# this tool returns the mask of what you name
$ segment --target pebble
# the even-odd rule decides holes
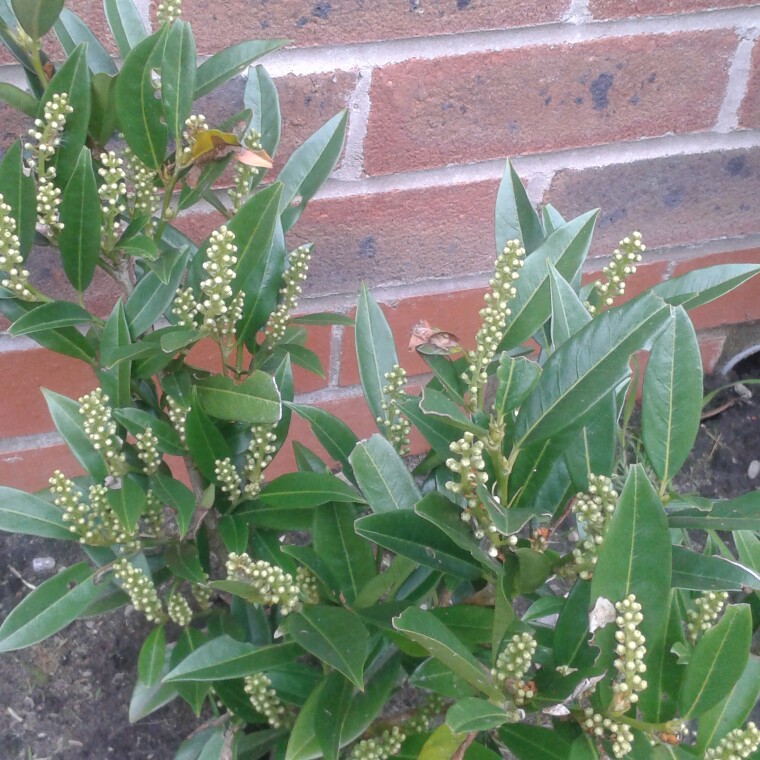
[[[760,460],[752,460],[749,465],[747,474],[750,479],[755,479],[760,473]]]
[[[32,560],[32,568],[35,573],[47,572],[53,570],[55,566],[55,558],[48,556],[43,557],[37,557]]]

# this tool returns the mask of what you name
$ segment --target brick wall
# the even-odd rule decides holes
[[[403,348],[411,325],[422,319],[459,334],[465,342],[474,334],[485,278],[494,254],[493,208],[504,157],[512,157],[535,202],[552,202],[566,217],[599,205],[602,211],[588,268],[590,277],[619,238],[636,228],[643,231],[649,249],[637,281],[646,286],[698,265],[760,259],[760,4],[730,0],[184,0],[183,17],[193,23],[201,54],[249,37],[288,37],[293,45],[263,61],[278,83],[285,133],[278,162],[337,109],[349,107],[347,144],[338,169],[296,227],[291,240],[317,243],[304,308],[351,310],[360,281],[369,282],[396,333],[404,365],[418,382],[426,367]],[[75,469],[47,416],[39,385],[74,397],[93,386],[94,379],[73,361],[53,356],[26,341],[0,336],[0,374],[6,379],[0,399],[0,484],[39,488],[54,465]],[[302,398],[340,414],[363,435],[373,426],[361,399],[349,328],[314,329],[308,343],[322,358],[328,378],[297,377]],[[707,369],[718,363],[726,337],[736,325],[760,320],[760,285],[750,284],[723,301],[696,313]],[[244,81],[238,79],[202,107],[212,122],[240,108]],[[209,209],[181,218],[180,225],[197,239],[207,234],[221,219]],[[102,0],[69,0],[70,7],[103,29]],[[52,262],[40,257],[33,264],[34,274],[50,288],[64,287]],[[0,108],[0,140],[6,143],[22,124]],[[105,282],[92,293],[90,307],[103,312],[113,297]],[[18,83],[20,72],[10,64],[0,69],[0,79]],[[146,20],[156,0],[137,0]],[[295,435],[308,443],[308,432],[296,421]]]

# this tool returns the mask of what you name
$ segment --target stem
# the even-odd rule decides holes
[[[160,241],[167,222],[166,216],[172,200],[174,190],[179,178],[176,166],[175,171],[165,186],[164,195],[159,219],[154,236],[155,241]]]
[[[33,47],[31,51],[31,60],[34,72],[43,87],[43,89],[47,87],[49,81],[43,67],[40,56],[41,47],[40,49],[39,40],[33,40]]]

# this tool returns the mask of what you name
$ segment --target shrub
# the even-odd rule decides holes
[[[124,63],[120,71],[78,18],[59,2],[13,0],[18,24],[0,4],[0,36],[26,69],[30,93],[3,85],[0,95],[36,120],[28,141],[15,143],[0,163],[2,309],[12,332],[85,362],[96,372],[100,387],[77,401],[44,393],[57,429],[87,475],[75,479],[56,471],[43,495],[0,487],[0,530],[80,542],[86,559],[48,580],[27,596],[0,626],[0,652],[33,645],[79,618],[132,604],[154,625],[140,652],[129,719],[138,720],[174,698],[184,699],[205,722],[179,749],[180,758],[497,758],[504,747],[523,759],[617,757],[746,757],[758,748],[760,732],[745,721],[758,696],[758,662],[749,655],[758,576],[758,497],[711,501],[674,493],[672,481],[692,446],[699,422],[702,376],[698,342],[686,311],[729,292],[760,270],[748,265],[718,266],[673,278],[617,306],[644,247],[638,232],[622,240],[600,282],[579,286],[596,212],[566,222],[551,205],[536,214],[510,165],[500,188],[496,212],[497,255],[473,349],[464,349],[455,334],[419,324],[412,339],[433,374],[420,396],[408,395],[389,326],[366,288],[359,296],[355,322],[338,315],[292,316],[308,265],[308,245],[286,254],[284,235],[337,162],[346,114],[339,114],[294,152],[275,181],[260,185],[280,137],[276,92],[262,68],[249,72],[245,112],[210,128],[192,103],[282,42],[244,42],[196,66],[192,33],[172,2],[160,5],[158,30],[147,35],[130,0],[105,0],[106,14]],[[305,323],[353,324],[361,384],[380,432],[363,441],[326,411],[294,403],[291,363],[319,366],[303,345]],[[79,302],[55,300],[37,291],[24,266],[34,243],[54,247]],[[284,444],[293,412],[304,418],[341,473],[294,440],[297,471],[266,481],[266,467]],[[202,199],[218,207],[229,219],[198,248],[171,223],[177,213]],[[84,309],[82,297],[99,266],[121,285],[124,293],[104,320]],[[628,426],[636,380],[630,357],[649,351],[643,382],[640,440]],[[194,368],[187,354],[202,339],[219,347],[220,372]],[[431,451],[411,474],[404,457],[413,428],[427,440]],[[68,56],[57,71],[43,53],[39,38],[52,27]],[[220,205],[212,186],[235,159],[230,207]],[[727,543],[714,531],[733,531]]]

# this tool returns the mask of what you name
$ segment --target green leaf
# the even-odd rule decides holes
[[[287,40],[271,39],[273,40],[254,40],[242,42],[227,48],[211,56],[198,67],[195,80],[195,88],[193,99],[196,100],[214,90],[228,80],[245,70],[254,60],[287,44]]]
[[[651,465],[660,479],[667,484],[684,463],[695,441],[700,421],[702,390],[702,365],[698,340],[692,324],[683,307],[677,307],[672,320],[654,342],[646,368],[643,385],[641,414],[642,440]]]
[[[88,66],[93,74],[104,73],[112,76],[117,74],[118,70],[113,60],[100,42],[78,15],[65,7],[54,25],[53,29],[66,54],[70,56],[79,44],[87,45],[86,54]]]
[[[207,577],[200,560],[198,548],[189,542],[171,543],[166,549],[163,556],[167,565],[174,575],[191,583],[202,584],[206,582]]]
[[[121,348],[130,345],[131,339],[122,301],[118,300],[104,326],[100,344],[101,364],[107,366],[110,362],[115,349]],[[131,403],[131,362],[125,361],[115,368],[99,370],[100,386],[109,398],[112,405],[116,407],[127,406]]]
[[[672,587],[701,591],[739,591],[748,588],[760,590],[760,575],[738,563],[720,557],[700,554],[679,546],[672,546],[673,567],[672,578]]]
[[[551,302],[551,340],[554,351],[591,320],[591,316],[571,285],[559,275],[554,265],[549,262],[549,271]]]
[[[658,331],[668,318],[670,309],[656,298],[650,297],[604,312],[562,345],[546,362],[541,376],[520,409],[515,426],[515,437],[521,447],[547,439],[578,424],[583,418],[586,411],[607,396],[629,373],[629,358],[635,351],[645,346]]]
[[[749,658],[752,633],[752,618],[749,605],[729,605],[724,615],[718,623],[702,635],[693,652],[686,671],[679,697],[679,708],[683,719],[699,716],[728,696],[744,671]]]
[[[410,510],[397,510],[392,512],[371,515],[358,519],[355,524],[356,532],[371,541],[398,554],[409,558],[422,565],[460,578],[473,579],[481,575],[482,569],[469,553],[461,548],[439,528]]]
[[[166,684],[160,681],[150,686],[144,683],[138,678],[131,697],[128,714],[130,723],[134,723],[138,721],[169,703],[178,696],[176,688],[173,684]],[[162,675],[168,671],[169,665],[166,659],[162,671]]]
[[[83,308],[75,303],[64,301],[51,301],[39,305],[27,312],[13,323],[9,329],[9,333],[15,336],[28,335],[48,330],[58,330],[62,328],[93,322],[93,316]]]
[[[575,739],[572,745],[568,760],[596,760],[600,757],[598,749],[592,738],[589,734],[584,734]]]
[[[510,303],[511,315],[505,327],[499,350],[513,348],[522,343],[544,324],[551,315],[551,300],[548,263],[553,263],[561,276],[568,281],[573,281],[581,268],[589,249],[597,212],[593,211],[585,214],[567,223],[553,232],[525,261],[515,285],[517,292],[516,296]]]
[[[520,406],[541,374],[541,368],[537,363],[523,357],[515,358],[503,353],[500,358],[497,373],[498,384],[495,395],[493,414],[497,417],[502,417]]]
[[[19,239],[19,250],[24,260],[28,256],[34,241],[37,216],[36,211],[36,189],[33,177],[26,174],[22,160],[21,140],[15,140],[6,151],[0,163],[0,192],[3,196],[5,203],[11,207],[9,214],[16,222],[16,233]],[[35,101],[32,117],[36,115],[37,105]],[[0,85],[0,100],[4,89]]]
[[[121,58],[125,59],[131,50],[143,40],[147,35],[141,16],[135,5],[133,0],[104,0],[104,8],[107,21]]]
[[[578,580],[572,587],[559,614],[555,627],[553,637],[554,660],[558,666],[563,665],[577,667],[587,664],[589,656],[592,661],[596,658],[597,650],[592,650],[589,645],[589,633],[588,616],[591,605],[591,586],[589,581]]]
[[[441,421],[447,425],[455,427],[462,431],[469,431],[480,437],[487,436],[487,430],[477,425],[464,413],[460,407],[445,394],[428,386],[423,389],[419,404],[419,408],[422,413],[430,417],[442,418]]]
[[[260,501],[273,507],[313,507],[330,502],[352,503],[357,502],[363,502],[361,496],[350,486],[343,481],[331,474],[296,472],[280,476],[264,486],[259,495]]]
[[[120,128],[128,145],[139,159],[149,167],[158,170],[164,161],[168,140],[168,128],[164,118],[164,111],[161,101],[156,98],[152,80],[152,72],[160,67],[161,61],[158,57],[163,52],[165,28],[138,43],[127,55],[117,80],[116,89],[116,106],[120,115]]]
[[[464,406],[465,383],[461,378],[461,374],[465,368],[467,361],[462,359],[453,361],[447,357],[433,354],[420,354],[434,374],[436,379],[441,385],[447,394],[457,403]]]
[[[731,499],[711,501],[709,509],[705,510],[698,507],[674,508],[667,514],[670,527],[691,529],[747,531],[760,530],[760,492],[752,491]],[[751,569],[760,571],[760,567]]]
[[[149,428],[158,440],[157,448],[161,451],[170,455],[181,456],[184,452],[184,448],[180,442],[178,435],[169,423],[154,416],[150,412],[140,409],[128,407],[121,409],[115,409],[113,413],[115,419],[127,429],[132,435],[145,432]]]
[[[283,228],[286,233],[297,221],[306,205],[335,167],[342,150],[347,120],[347,111],[344,110],[334,116],[298,147],[293,152],[277,177],[283,185],[280,207]]]
[[[574,488],[579,491],[588,491],[588,480],[589,474],[604,475],[611,474],[615,464],[617,422],[618,410],[614,393],[610,393],[607,399],[601,401],[588,415],[588,421],[564,451],[564,460]]]
[[[221,419],[237,421],[252,424],[273,424],[279,421],[281,414],[281,406],[279,393],[272,377],[264,372],[256,371],[241,383],[235,383],[232,379],[217,375],[200,380],[196,384],[198,395],[204,409],[209,415]]]
[[[89,148],[83,147],[72,175],[63,192],[60,208],[60,217],[64,225],[58,236],[62,267],[69,281],[78,292],[82,293],[91,283],[98,260],[100,248],[101,226],[101,206]]]
[[[466,682],[490,698],[498,702],[503,701],[503,695],[493,684],[481,665],[459,639],[439,620],[429,612],[415,607],[410,607],[393,620],[394,627],[412,641],[420,645],[432,656],[443,663]]]
[[[511,162],[507,161],[506,169],[497,194],[495,217],[495,229],[497,254],[501,253],[506,243],[511,240],[518,239],[525,249],[527,254],[531,253],[544,241],[544,235],[539,219]]]
[[[90,74],[86,59],[86,46],[80,45],[53,76],[41,98],[37,117],[43,119],[46,104],[53,99],[54,94],[67,93],[73,111],[67,115],[64,132],[61,137],[61,141],[55,152],[53,161],[56,171],[56,183],[60,187],[65,187],[79,160],[81,151],[85,144],[90,117],[91,101],[91,91]]]
[[[176,146],[180,144],[186,120],[192,109],[196,70],[196,56],[195,43],[190,26],[187,22],[177,20],[171,25],[166,36],[161,65],[161,95],[166,124]]]
[[[197,467],[207,480],[212,483],[216,481],[216,461],[231,457],[231,452],[227,441],[219,430],[201,408],[200,404],[196,403],[192,407],[186,418],[186,445]]]
[[[457,702],[450,707],[446,715],[446,725],[455,733],[463,733],[473,731],[487,731],[499,727],[510,719],[506,714],[503,708],[482,699],[474,697],[468,697]]]
[[[180,539],[184,536],[188,529],[196,506],[195,494],[181,482],[157,471],[151,478],[151,486],[155,496],[175,509]]]
[[[431,657],[418,666],[409,678],[410,685],[416,688],[428,690],[452,699],[459,699],[472,696],[475,690],[461,678],[440,661]]]
[[[314,550],[338,585],[332,590],[341,592],[349,605],[353,603],[360,589],[376,575],[375,566],[375,559],[369,544],[354,532],[355,510],[349,506],[332,503],[327,503],[315,508],[312,530],[312,538]]]
[[[49,390],[42,388],[42,392],[45,398],[49,412],[56,428],[73,455],[95,482],[102,482],[108,474],[101,455],[95,450],[85,432],[79,403]]]
[[[0,653],[20,649],[39,642],[61,630],[76,619],[103,591],[104,587],[94,585],[92,578],[92,569],[85,563],[80,563],[60,572],[44,582],[22,600],[5,619],[0,627]]]
[[[445,723],[436,728],[426,740],[417,757],[418,760],[435,760],[446,757],[452,758],[465,737],[465,735],[455,735]]]
[[[302,652],[297,644],[292,643],[258,646],[238,641],[227,635],[222,635],[202,645],[164,676],[163,682],[219,681],[238,678],[291,662]]]
[[[286,624],[288,632],[298,644],[327,665],[339,671],[360,689],[364,689],[364,663],[368,653],[369,635],[359,617],[345,608],[322,606],[307,606],[300,612],[289,615]]]
[[[470,645],[490,643],[494,619],[494,612],[492,608],[468,604],[457,604],[452,606],[432,608],[431,613],[448,627],[463,643]]]
[[[146,501],[145,493],[138,483],[130,477],[123,477],[120,489],[109,489],[107,496],[109,505],[128,534],[133,532],[138,519],[145,509]]]
[[[22,29],[34,40],[38,40],[50,30],[64,7],[64,0],[10,0],[13,11]]]
[[[709,747],[713,747],[731,731],[741,727],[752,711],[760,695],[760,658],[751,655],[744,670],[728,695],[720,702],[699,716],[696,747],[701,753]]]
[[[382,406],[388,402],[382,388],[388,384],[385,376],[398,362],[393,335],[382,311],[363,282],[361,288],[356,310],[355,341],[356,353],[359,376],[366,401],[374,420],[386,420],[386,412]],[[381,433],[385,428],[380,424]]]
[[[294,365],[301,367],[323,379],[326,377],[320,359],[316,353],[302,346],[295,343],[281,343],[277,350],[289,355]]]
[[[8,487],[0,486],[0,530],[12,533],[17,533],[64,540],[72,540],[76,537],[63,522],[61,510],[48,502],[36,496]]]
[[[176,667],[186,658],[206,642],[208,637],[198,629],[184,628],[170,655],[170,667]],[[201,709],[209,691],[210,686],[198,681],[194,681],[189,683],[183,682],[174,685],[178,693],[190,706],[197,717],[199,717]]]
[[[322,326],[339,325],[353,327],[355,323],[355,320],[343,314],[335,312],[319,312],[317,313],[306,314],[290,318],[289,324],[294,325],[313,325]]]
[[[243,101],[244,106],[252,111],[253,117],[249,128],[261,134],[260,140],[262,147],[270,157],[274,157],[279,143],[281,131],[281,116],[278,96],[275,85],[263,66],[257,65],[249,70]]]
[[[760,272],[760,266],[753,264],[724,264],[694,270],[659,283],[651,288],[651,292],[663,299],[667,303],[673,305],[681,305],[688,310],[710,302],[729,292],[756,275]]]
[[[522,723],[503,725],[498,731],[498,737],[519,760],[568,760],[571,750],[571,745],[564,737],[555,730]]]
[[[354,690],[349,681],[345,679],[341,673],[334,671],[327,676],[324,686],[320,691],[315,713],[314,730],[325,760],[338,760],[341,737],[351,704]]]
[[[359,443],[349,457],[357,483],[374,513],[378,513],[401,509],[411,509],[422,496],[402,459],[389,442],[378,434],[374,434],[369,440]]]
[[[164,625],[159,625],[154,628],[144,641],[139,653],[137,666],[138,678],[147,686],[151,686],[159,682],[164,663],[166,646]]]
[[[9,83],[0,83],[0,100],[17,110],[32,118],[36,117],[39,105],[39,100],[29,93]]]
[[[450,456],[450,442],[461,438],[461,429],[444,418],[426,414],[420,409],[420,397],[410,397],[399,402],[400,409],[410,422],[423,436],[437,454],[444,460]]]

